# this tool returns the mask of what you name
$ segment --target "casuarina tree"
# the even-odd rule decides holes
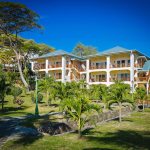
[[[39,17],[36,13],[29,9],[24,5],[18,3],[8,2],[0,2],[0,33],[1,35],[5,35],[9,41],[7,44],[11,50],[12,49],[15,55],[17,62],[18,68],[20,75],[22,81],[24,85],[28,90],[29,86],[24,77],[21,65],[20,58],[21,60],[21,56],[20,54],[22,50],[20,41],[18,39],[18,35],[23,32],[33,30],[31,29],[37,28],[41,28],[41,27],[37,22]]]

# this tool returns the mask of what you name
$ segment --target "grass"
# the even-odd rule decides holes
[[[24,101],[24,102],[21,107],[22,108],[18,108],[18,105],[13,103],[13,97],[11,96],[6,96],[5,101],[4,107],[4,111],[2,113],[1,110],[1,103],[0,106],[0,118],[3,117],[10,116],[8,117],[23,116],[31,114],[34,114],[35,112],[35,102],[34,104],[31,100],[31,98],[30,94],[26,94],[28,95],[22,95],[22,97],[21,97]],[[42,103],[39,103],[39,113],[42,114],[43,114],[55,111],[59,111],[59,108],[58,107],[50,106],[48,107],[46,104],[45,99],[43,99]],[[59,102],[52,102],[57,104]]]
[[[139,150],[149,150],[150,148],[150,109],[146,109],[146,111],[144,112],[135,112],[130,116],[124,118],[122,123],[118,123],[118,121],[111,121],[96,127],[93,129],[89,129],[83,132],[83,137],[79,140],[77,134],[73,133],[60,136],[43,136],[35,138],[24,138],[17,140],[8,141],[2,148],[4,150],[14,149],[17,150],[25,150],[23,149],[31,150],[35,149],[38,150],[42,149],[43,150],[105,150]]]

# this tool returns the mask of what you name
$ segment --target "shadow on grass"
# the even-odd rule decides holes
[[[13,114],[22,114],[25,115],[23,114],[27,115],[29,113],[25,112],[20,112],[28,108],[30,108],[30,106],[22,106],[20,107],[4,107],[4,109],[2,110],[0,110],[0,116],[3,116],[8,115],[13,116]]]
[[[150,133],[149,131],[147,132],[129,130],[125,131],[123,130],[119,130],[119,131],[112,133],[113,132],[109,132],[105,134],[101,134],[102,136],[100,137],[88,135],[86,136],[87,140],[91,141],[95,141],[99,143],[100,142],[105,144],[106,145],[116,145],[120,147],[121,146],[123,147],[121,148],[130,149],[128,148],[137,149],[150,149]],[[95,133],[97,133],[96,130]],[[94,133],[93,131],[92,134]],[[91,133],[90,131],[89,133]],[[90,149],[92,149],[91,147]]]
[[[21,145],[25,146],[29,145],[42,138],[44,136],[40,135],[38,136],[22,136],[22,137],[18,139],[13,142],[15,145]]]

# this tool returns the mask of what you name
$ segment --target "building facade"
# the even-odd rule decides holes
[[[150,89],[149,85],[150,79],[150,58],[139,51],[135,50],[129,50],[118,46],[116,47],[115,47],[99,53],[85,57],[79,57],[70,53],[61,50],[57,51],[35,58],[31,59],[32,69],[33,71],[37,70],[41,78],[45,76],[45,75],[53,77],[56,81],[68,82],[75,81],[77,82],[82,79],[86,80],[86,81],[88,85],[97,84],[104,84],[108,86],[114,83],[115,80],[120,80],[130,85],[133,91],[136,87],[142,87],[146,88],[147,92],[147,94]]]

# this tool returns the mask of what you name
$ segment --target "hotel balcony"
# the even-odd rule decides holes
[[[35,63],[33,69],[36,70],[42,70],[46,68],[46,64],[44,63]]]
[[[106,69],[106,65],[90,65],[90,70],[101,69]]]
[[[96,79],[91,78],[90,81],[91,82],[106,82],[107,81],[106,78]]]
[[[130,67],[130,63],[126,64],[127,63],[122,63],[120,64],[112,64],[111,63],[110,68],[119,68]]]
[[[58,64],[54,64],[50,65],[49,63],[48,67],[49,69],[52,68],[61,68],[62,66],[62,64],[60,63]]]
[[[148,78],[149,77],[137,77],[136,76],[135,81],[140,82],[147,82]]]
[[[135,64],[134,67],[137,68],[143,68],[144,64],[145,63],[140,63],[142,64]]]
[[[110,77],[110,82],[113,82],[117,80],[122,81],[130,81],[130,78],[128,77],[123,77],[119,78],[113,77],[111,79]]]

